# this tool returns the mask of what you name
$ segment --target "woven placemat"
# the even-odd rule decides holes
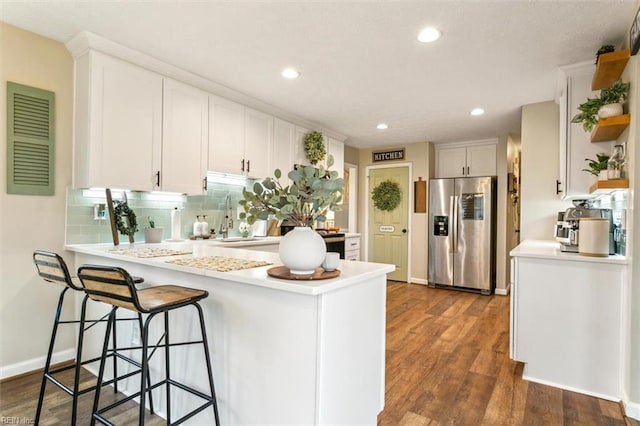
[[[207,257],[187,258],[180,259],[168,260],[165,262],[178,265],[223,272],[246,269],[270,265],[270,262],[243,259],[217,256],[211,256]]]
[[[134,249],[113,249],[109,250],[110,253],[115,254],[135,257],[140,258],[148,258],[170,256],[190,254],[192,253],[191,251],[177,250],[157,248],[138,248]]]

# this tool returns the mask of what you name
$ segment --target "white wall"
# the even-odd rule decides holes
[[[555,193],[559,170],[559,106],[553,101],[533,104],[522,106],[521,151],[521,224],[520,229],[521,241],[527,239],[550,240],[554,239],[553,229],[557,218],[557,212],[562,211],[571,206],[571,202],[561,201]]]
[[[0,273],[0,378],[43,367],[51,331],[54,312],[60,287],[45,282],[37,276],[32,260],[33,249],[44,249],[62,253],[65,228],[65,188],[71,180],[73,60],[62,44],[53,41],[0,22],[0,121],[0,134],[4,143],[0,153]],[[55,196],[37,196],[7,195],[6,188],[6,81],[11,81],[55,92],[55,134],[56,138],[55,155]],[[74,335],[71,325],[60,331],[58,352],[74,347]],[[74,309],[73,300],[68,309]]]

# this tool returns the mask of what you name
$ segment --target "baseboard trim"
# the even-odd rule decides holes
[[[640,403],[633,402],[629,401],[628,396],[625,394],[622,401],[624,408],[625,415],[636,420],[640,420]]]
[[[505,296],[509,295],[510,291],[510,283],[509,283],[506,288],[502,289],[503,288],[496,288],[495,290],[495,294],[497,295],[501,295]]]
[[[582,389],[570,386],[563,385],[550,381],[535,378],[527,375],[523,372],[522,378],[525,380],[566,390],[579,393],[590,396],[615,402],[620,402],[622,398],[589,391]]]
[[[38,370],[43,369],[46,361],[46,356],[35,358],[6,366],[0,367],[0,380],[4,380],[9,378]],[[76,354],[75,348],[69,349],[53,353],[51,363],[56,364],[74,359]]]
[[[421,278],[417,278],[411,277],[409,280],[409,282],[413,284],[417,284],[428,285],[428,280]]]

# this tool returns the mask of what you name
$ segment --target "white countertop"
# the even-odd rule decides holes
[[[165,242],[158,244],[135,243],[131,244],[119,244],[119,249],[158,248],[176,250],[193,251],[188,255],[142,258],[117,254],[108,252],[116,247],[111,244],[88,244],[66,245],[65,249],[73,252],[96,256],[104,258],[107,265],[109,259],[151,266],[219,279],[264,287],[284,291],[312,295],[316,295],[346,287],[357,282],[361,282],[364,278],[377,276],[391,272],[395,269],[394,265],[340,260],[339,269],[341,273],[339,277],[325,280],[296,281],[273,278],[267,275],[267,269],[274,266],[282,265],[278,253],[242,249],[238,245],[247,245],[274,244],[273,239],[279,237],[269,237],[265,239],[228,243],[212,240],[204,240],[177,242]],[[167,260],[206,256],[219,256],[271,262],[272,265],[228,272],[221,272],[166,263]]]
[[[605,257],[599,257],[585,256],[575,253],[564,252],[560,250],[560,243],[550,240],[525,240],[510,252],[510,256],[515,257],[522,257],[571,261],[595,263],[604,263],[627,264],[627,257],[619,255],[612,255]]]

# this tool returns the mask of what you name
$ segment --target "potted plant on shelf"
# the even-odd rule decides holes
[[[252,192],[243,188],[243,199],[239,203],[244,210],[239,217],[252,225],[258,219],[267,220],[271,214],[276,218],[294,224],[295,228],[282,237],[279,249],[280,258],[293,274],[305,275],[314,273],[315,269],[321,265],[325,257],[326,247],[324,241],[311,227],[314,221],[325,222],[328,210],[336,210],[341,199],[345,181],[338,176],[338,172],[325,169],[322,165],[318,167],[297,165],[287,175],[291,181],[290,185],[284,186],[279,182],[282,174],[278,168],[274,172],[274,178],[268,177],[261,182],[255,182]],[[328,167],[333,166],[333,156],[328,157]]]
[[[155,221],[152,216],[148,216],[148,220],[149,226],[144,228],[145,239],[145,243],[159,243],[162,241],[163,229],[162,227],[155,227]]]
[[[598,122],[598,118],[606,118],[623,114],[622,103],[627,97],[630,85],[629,83],[624,83],[618,79],[611,87],[602,89],[599,97],[595,98],[588,98],[586,102],[582,104],[578,107],[579,113],[572,118],[571,122],[582,124],[585,131],[590,132]]]
[[[596,155],[596,159],[591,159],[587,158],[584,160],[588,162],[588,169],[581,169],[595,176],[596,176],[597,180],[607,180],[607,171],[608,165],[609,155],[602,153]]]

